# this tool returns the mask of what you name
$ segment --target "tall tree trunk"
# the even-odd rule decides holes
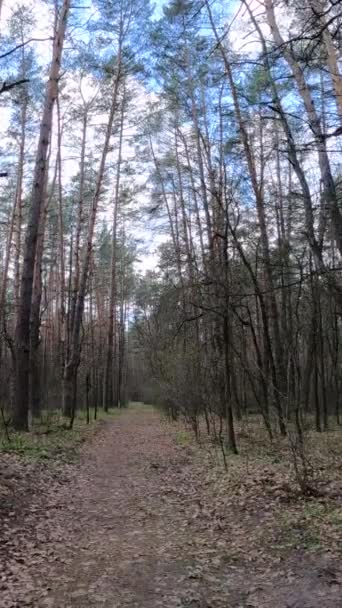
[[[64,0],[57,22],[57,28],[54,36],[52,60],[50,68],[49,77],[44,105],[34,172],[31,200],[28,223],[26,233],[19,305],[15,336],[16,365],[15,376],[16,380],[13,417],[14,427],[18,430],[28,430],[30,352],[30,323],[34,270],[41,212],[44,204],[46,176],[48,167],[47,158],[52,126],[53,110],[57,94],[63,46],[70,4],[70,0]]]
[[[77,207],[75,235],[75,241],[73,244],[73,250],[71,254],[70,267],[70,275],[69,280],[72,286],[72,290],[70,296],[68,320],[68,334],[66,356],[68,358],[70,354],[70,342],[73,331],[76,305],[79,287],[80,271],[80,252],[84,210],[85,166],[87,134],[88,120],[88,107],[85,107],[83,115],[82,124],[81,149],[80,166],[80,176],[79,191]],[[73,273],[72,272],[72,260],[74,264]],[[64,415],[69,415],[66,411]]]
[[[321,214],[325,216],[327,207],[329,213],[335,241],[340,254],[342,257],[342,215],[339,205],[334,180],[332,175],[328,153],[327,152],[325,135],[323,132],[320,119],[315,107],[314,101],[303,71],[295,57],[290,45],[287,44],[282,37],[276,19],[274,9],[273,0],[265,0],[266,16],[275,44],[283,49],[283,55],[291,70],[295,81],[297,85],[298,92],[302,99],[306,112],[309,125],[314,135],[318,154],[320,172],[324,189],[324,196],[321,205]]]
[[[125,95],[123,94],[121,109],[120,131],[119,135],[118,154],[115,183],[113,216],[112,229],[112,242],[111,263],[110,286],[108,320],[106,354],[104,388],[104,406],[105,412],[114,405],[113,399],[114,397],[114,389],[113,382],[114,378],[113,363],[113,352],[114,332],[116,309],[116,297],[117,287],[116,282],[117,278],[116,274],[117,236],[117,224],[119,207],[120,187],[120,183],[122,156],[122,149],[125,105]]]
[[[326,52],[326,63],[329,69],[329,70],[336,99],[336,105],[340,120],[342,120],[342,79],[339,64],[337,50],[334,45],[333,37],[330,31],[326,16],[326,4],[320,0],[308,0],[312,10],[312,18],[315,23],[319,23],[320,25],[322,39]]]
[[[274,350],[275,363],[273,377],[274,400],[277,412],[280,431],[282,435],[286,435],[282,403],[286,386],[284,364],[284,357],[279,322],[278,308],[275,294],[271,260],[264,202],[262,173],[263,169],[261,167],[261,180],[259,181],[245,121],[242,115],[236,86],[230,62],[214,22],[212,12],[208,0],[205,1],[210,23],[219,49],[221,53],[231,91],[236,119],[239,127],[242,142],[256,203],[256,207],[261,237],[263,265],[264,286],[267,293],[265,304],[267,308],[265,322],[270,325],[274,340],[267,344],[269,355]]]
[[[64,370],[63,387],[63,410],[73,419],[74,414],[77,382],[77,373],[80,361],[80,333],[84,307],[92,250],[93,237],[99,201],[100,199],[107,158],[117,106],[119,86],[121,80],[122,58],[121,54],[122,52],[120,45],[118,53],[117,66],[117,71],[114,82],[111,105],[106,130],[105,140],[103,146],[102,152],[90,214],[84,257],[81,270],[78,294],[75,309],[75,314],[70,346],[70,354]]]
[[[21,116],[21,133],[18,166],[18,171],[16,191],[16,200],[15,204],[16,212],[15,241],[15,251],[14,274],[14,292],[16,313],[18,313],[19,305],[20,269],[21,246],[23,211],[23,186],[25,151],[27,111],[28,100],[25,94]]]
[[[273,110],[277,113],[286,138],[289,158],[291,164],[297,177],[300,186],[303,199],[305,218],[305,234],[312,252],[317,270],[321,273],[322,280],[336,301],[341,305],[342,299],[342,284],[334,273],[329,272],[323,257],[323,231],[321,224],[325,224],[324,213],[320,219],[320,226],[316,237],[312,198],[309,186],[305,172],[300,162],[296,147],[294,138],[289,124],[286,113],[283,108],[276,83],[272,76],[271,63],[270,65],[269,53],[263,33],[247,1],[242,0],[251,18],[253,24],[259,36],[262,47],[264,64],[268,78],[268,82],[272,92],[273,98]]]
[[[40,319],[42,292],[42,265],[44,249],[45,231],[47,212],[47,203],[42,211],[37,242],[36,260],[35,267],[31,310],[30,329],[30,399],[31,411],[33,416],[37,416],[41,413],[42,399],[42,390],[41,382],[42,374],[40,356]]]
[[[61,121],[59,95],[57,97],[57,145],[58,189],[58,231],[59,273],[59,322],[58,326],[59,330],[57,350],[58,352],[58,361],[60,373],[60,377],[63,378],[65,359],[66,354],[65,350],[66,342],[66,315],[65,298],[66,294],[65,283],[65,258],[64,235],[63,200],[62,175],[62,133],[63,129]]]

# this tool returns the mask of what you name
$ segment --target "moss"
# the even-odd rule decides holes
[[[181,430],[177,431],[175,436],[177,444],[183,446],[187,445],[192,442],[192,435],[188,432],[184,430]]]

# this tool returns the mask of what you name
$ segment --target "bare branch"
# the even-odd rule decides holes
[[[26,45],[31,43],[32,42],[43,42],[48,41],[53,39],[49,37],[47,38],[31,38],[19,44],[8,51],[0,55],[0,59],[3,59],[14,53],[21,48],[25,47]]]
[[[25,78],[26,79],[21,79],[13,82],[11,83],[7,83],[5,80],[2,84],[0,88],[0,95],[3,93],[7,92],[16,87],[27,83],[29,82],[29,79]]]

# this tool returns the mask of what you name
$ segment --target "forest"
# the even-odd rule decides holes
[[[72,443],[82,421],[91,427],[102,421],[130,462],[136,442],[153,451],[152,469],[158,472],[164,447],[172,462],[171,447],[165,447],[156,423],[159,414],[182,451],[207,458],[208,474],[224,479],[245,462],[247,479],[259,479],[263,491],[274,471],[261,473],[262,466],[280,465],[282,480],[273,487],[311,505],[311,525],[321,518],[323,530],[330,512],[328,542],[341,548],[342,296],[342,4],[337,0],[168,0],[154,4],[147,0],[0,0],[0,487],[3,455],[25,456],[25,445],[34,440],[34,450],[45,450],[45,439],[61,431],[64,441]],[[91,603],[88,596],[75,596],[72,606],[221,607],[214,599],[173,603],[168,595],[160,602],[137,592],[137,603],[105,603],[109,598]],[[296,606],[317,608],[311,596],[296,596],[294,603],[259,595],[255,603],[237,596],[228,606]],[[56,604],[41,603],[32,597],[29,604],[21,597],[3,606],[69,606],[65,597]],[[333,598],[317,605],[338,608],[338,587],[342,582],[334,567]],[[200,486],[206,475],[194,472]],[[154,455],[152,442],[162,442]],[[147,419],[143,430],[136,420]]]

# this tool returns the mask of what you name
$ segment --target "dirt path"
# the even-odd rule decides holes
[[[84,463],[88,469],[87,474],[82,480],[70,506],[70,523],[67,527],[70,550],[66,566],[58,570],[57,586],[52,582],[53,590],[45,605],[61,608],[100,606],[111,608],[132,607],[177,606],[180,579],[184,573],[184,542],[182,512],[174,509],[173,501],[165,500],[165,495],[161,492],[162,478],[168,467],[180,466],[184,460],[174,444],[159,422],[159,416],[153,413],[129,412],[120,417],[107,429],[100,442],[94,444]]]
[[[26,548],[27,556],[25,568],[19,577],[22,589],[16,600],[0,603],[0,607],[67,608],[182,608],[188,606],[200,608],[337,608],[342,605],[341,579],[335,561],[302,559],[300,550],[285,561],[266,554],[248,539],[259,525],[255,512],[233,505],[210,505],[209,481],[191,455],[191,447],[178,445],[172,432],[162,423],[157,413],[133,410],[126,412],[105,426],[91,445],[86,447],[72,482],[58,487],[50,498],[49,516],[35,532],[45,549],[35,552],[36,543]],[[268,521],[260,516],[260,532],[264,535]]]

